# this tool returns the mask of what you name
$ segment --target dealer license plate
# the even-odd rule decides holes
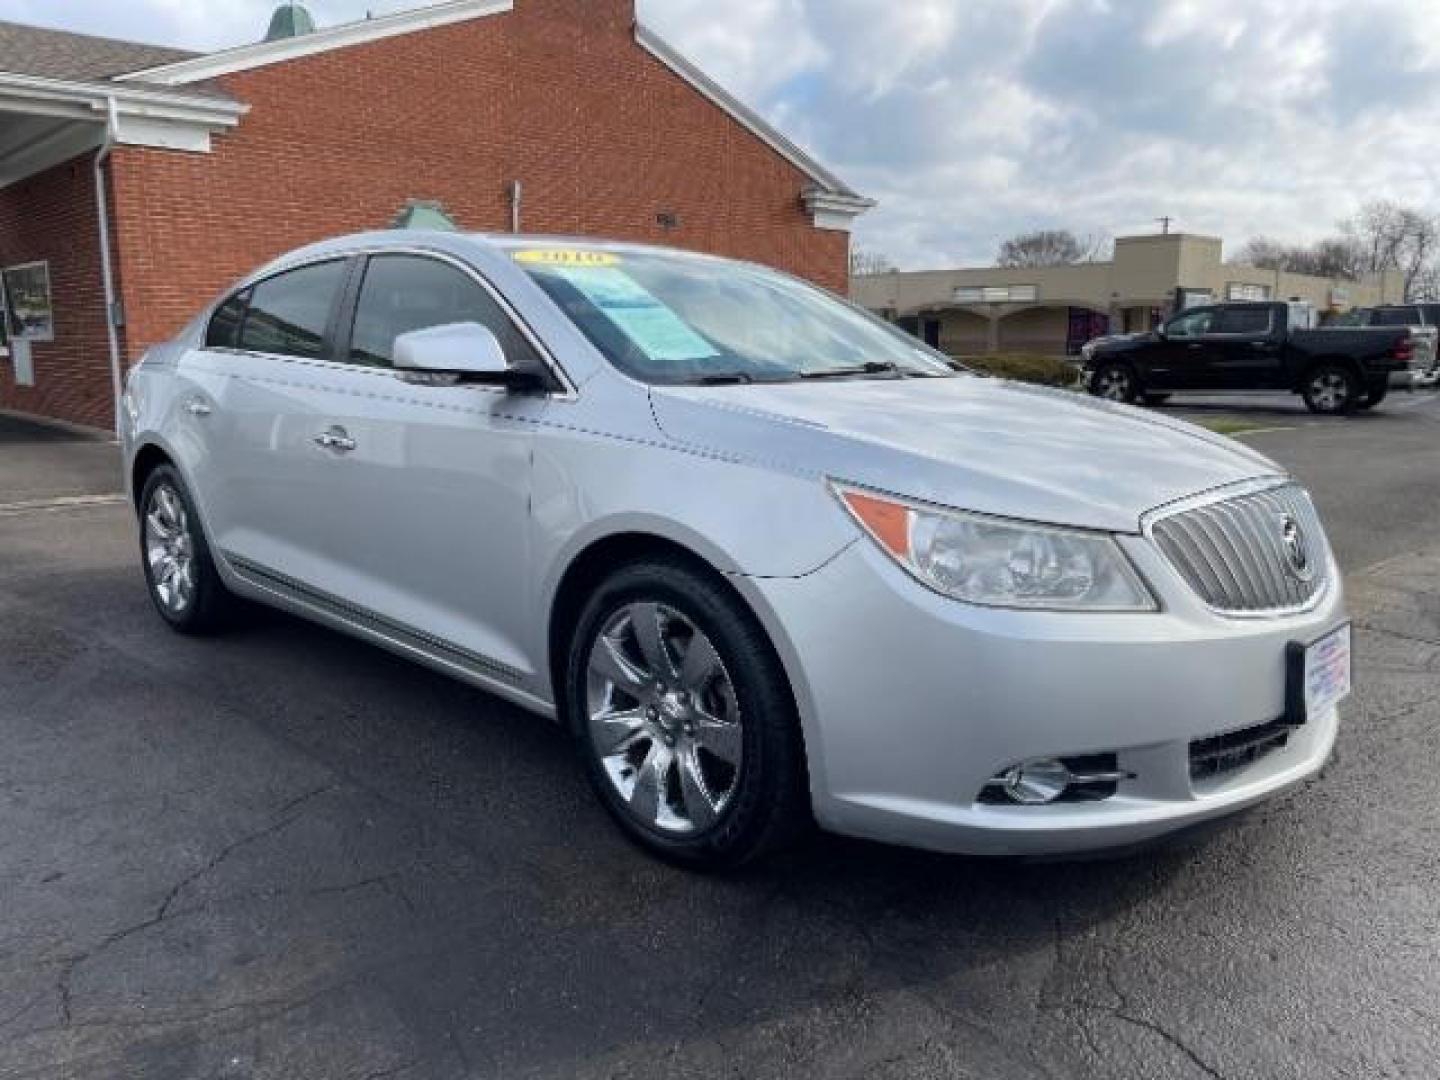
[[[1304,654],[1303,679],[1305,711],[1307,719],[1321,716],[1350,696],[1352,689],[1352,629],[1347,624],[1306,648]]]

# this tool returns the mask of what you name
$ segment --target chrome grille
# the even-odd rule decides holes
[[[1279,614],[1304,608],[1327,586],[1330,562],[1328,543],[1310,497],[1303,489],[1290,483],[1179,511],[1156,521],[1151,532],[1164,553],[1209,606],[1224,613],[1239,615]],[[1310,578],[1295,568],[1286,540],[1286,521],[1297,524],[1308,550]]]

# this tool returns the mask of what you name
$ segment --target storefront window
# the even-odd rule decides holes
[[[6,268],[3,272],[3,288],[11,336],[39,342],[50,342],[54,340],[55,332],[49,266],[48,262],[38,262]]]

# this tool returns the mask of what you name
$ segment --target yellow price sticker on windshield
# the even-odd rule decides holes
[[[523,264],[571,268],[598,268],[619,266],[622,261],[619,256],[606,252],[596,251],[554,249],[539,249],[517,251],[513,257],[515,261]]]

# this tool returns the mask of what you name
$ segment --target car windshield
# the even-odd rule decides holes
[[[797,279],[749,265],[681,254],[548,247],[516,248],[510,254],[613,365],[636,379],[653,384],[714,384],[791,381],[812,378],[887,378],[955,376],[944,358],[897,328]]]

